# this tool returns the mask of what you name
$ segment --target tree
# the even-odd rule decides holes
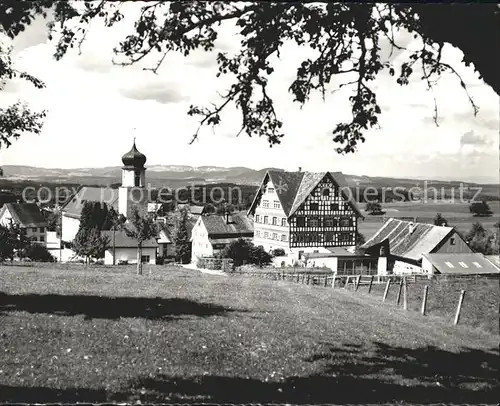
[[[72,246],[73,250],[77,255],[85,257],[87,265],[90,261],[90,258],[99,259],[104,257],[105,252],[109,247],[110,240],[109,237],[101,235],[101,231],[96,228],[91,228],[83,227],[80,223],[80,227],[74,239]]]
[[[130,222],[122,227],[128,237],[135,239],[137,242],[137,274],[142,276],[142,247],[144,242],[156,237],[158,234],[158,228],[153,218],[149,215],[141,215],[135,206],[132,211],[131,215],[128,220]]]
[[[0,149],[3,145],[8,148],[12,143],[12,141],[18,139],[23,133],[28,132],[39,134],[41,131],[44,119],[46,115],[46,111],[37,112],[33,111],[24,103],[19,101],[6,108],[0,108]],[[7,81],[14,78],[21,78],[31,83],[38,89],[45,87],[43,82],[30,75],[26,72],[16,70],[13,66],[10,54],[11,50],[0,43],[0,91],[4,89]],[[3,16],[0,24],[4,25]],[[0,32],[2,31],[0,26]]]
[[[191,255],[191,242],[189,237],[188,226],[189,217],[187,208],[183,207],[180,211],[175,221],[173,236],[173,242],[175,257],[177,262],[184,264],[189,263]]]
[[[103,257],[106,250],[109,246],[110,239],[106,236],[102,236],[101,233],[105,221],[108,217],[107,205],[96,202],[88,201],[84,203],[81,211],[79,229],[73,241],[73,249],[76,254],[86,258],[86,263],[89,263],[90,258],[98,259]]]
[[[117,46],[115,52],[122,60],[117,64],[132,65],[153,56],[158,56],[158,63],[148,68],[156,74],[168,52],[175,51],[187,55],[198,49],[212,52],[218,35],[216,27],[225,22],[233,22],[242,38],[240,51],[233,55],[218,53],[217,60],[220,75],[230,74],[235,78],[233,84],[211,108],[191,106],[187,114],[200,116],[200,126],[193,136],[193,142],[203,126],[215,126],[221,123],[221,112],[233,103],[243,114],[240,132],[267,137],[270,145],[279,144],[283,135],[282,126],[268,89],[269,78],[274,71],[273,62],[286,44],[293,43],[301,47],[308,46],[316,55],[304,60],[297,68],[297,74],[289,89],[297,103],[305,104],[315,91],[325,96],[334,76],[340,87],[352,88],[353,93],[349,98],[353,120],[337,124],[333,130],[333,140],[341,146],[336,150],[341,153],[354,152],[367,130],[377,126],[381,112],[372,82],[381,72],[387,71],[402,87],[417,75],[431,89],[444,72],[450,72],[467,95],[475,115],[478,110],[456,68],[441,60],[444,43],[449,43],[463,51],[465,65],[472,64],[484,81],[500,95],[500,67],[498,27],[500,23],[500,11],[496,4],[405,4],[336,3],[220,2],[186,2],[174,1],[169,2],[150,2],[143,6],[135,26],[135,32],[129,34]],[[62,58],[68,49],[81,46],[92,19],[102,19],[108,27],[124,18],[120,10],[121,2],[87,2],[83,3],[40,0],[12,2],[0,12],[0,21],[6,33],[12,38],[30,24],[34,17],[52,7],[55,23],[51,22],[51,37],[55,32],[59,37],[55,53],[56,60]],[[394,38],[394,31],[405,30],[421,41],[421,46],[398,65],[388,58],[383,60],[380,50],[382,42],[388,43],[393,50],[405,50]],[[438,110],[435,102],[434,119],[437,125]],[[475,27],[469,31],[463,27]]]
[[[12,223],[6,226],[0,224],[0,261],[7,259],[13,260],[16,253],[21,257],[23,256],[23,252],[26,248],[30,246],[31,240],[27,237],[25,229],[21,228],[16,223]]]
[[[472,202],[469,207],[470,212],[476,217],[488,217],[492,215],[493,214],[487,202],[486,201],[483,201],[479,202]]]
[[[268,264],[272,262],[272,256],[261,247],[254,246],[252,242],[243,238],[239,238],[225,247],[221,254],[221,258],[228,258],[232,259],[235,266],[240,266],[246,263],[255,264],[260,266]]]
[[[281,256],[285,256],[285,250],[281,248],[277,248],[272,251],[272,256],[275,257]]]
[[[434,225],[441,226],[448,226],[448,221],[440,214],[442,213],[437,213],[433,221],[434,221]]]
[[[386,213],[382,211],[382,207],[380,203],[376,202],[368,202],[365,207],[365,211],[369,213],[371,215],[379,215],[384,213]]]
[[[499,253],[498,236],[488,231],[483,227],[481,223],[477,222],[472,225],[471,229],[465,237],[465,239],[470,247],[474,252],[482,253],[488,255],[493,255]]]

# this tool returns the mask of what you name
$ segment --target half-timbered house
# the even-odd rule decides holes
[[[268,250],[282,248],[286,254],[305,252],[328,252],[328,247],[342,247],[349,248],[355,246],[358,220],[362,216],[353,199],[349,199],[349,194],[343,174],[339,172],[290,172],[269,170],[266,174],[248,212],[254,218],[254,244]]]

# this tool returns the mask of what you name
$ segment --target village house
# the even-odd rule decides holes
[[[134,207],[144,214],[148,211],[147,200],[149,196],[146,186],[145,168],[146,156],[138,151],[134,142],[132,148],[122,158],[123,165],[122,170],[122,184],[118,189],[91,187],[84,186],[78,189],[76,193],[67,200],[61,208],[62,217],[61,236],[63,243],[71,243],[78,232],[82,210],[85,202],[89,201],[105,203],[127,218],[130,216]],[[110,232],[103,232],[111,237],[111,248],[106,252],[105,263],[113,263],[112,254],[116,254],[115,263],[119,260],[135,264],[137,260],[136,251],[131,248],[137,246],[137,241],[129,239],[123,231]],[[143,254],[143,262],[156,263],[156,256],[159,246],[155,238],[147,244],[146,250]],[[71,258],[72,254],[64,253],[63,257],[67,260]],[[168,244],[164,238],[164,244]],[[113,250],[113,240],[115,245]]]
[[[47,222],[37,204],[33,203],[5,203],[0,209],[0,224],[7,226],[11,224],[16,224],[21,228],[25,230],[27,237],[33,241],[46,246],[47,236]]]
[[[199,258],[206,257],[212,257],[219,253],[228,245],[232,242],[240,238],[252,239],[254,235],[253,223],[251,219],[246,216],[245,213],[237,212],[239,213],[227,214],[225,216],[215,215],[199,216],[191,232],[192,252],[191,262],[195,264]]]
[[[394,274],[417,273],[423,272],[422,267],[423,255],[428,254],[442,253],[455,254],[473,253],[465,241],[453,227],[441,226],[389,218],[373,237],[368,240],[362,247],[367,255],[378,258],[379,274]]]
[[[254,245],[261,246],[268,251],[280,248],[284,250],[288,258],[285,262],[289,262],[299,259],[305,253],[330,253],[329,248],[340,247],[353,251],[356,241],[358,219],[363,217],[354,201],[348,197],[345,179],[341,172],[324,172],[316,173],[300,171],[296,172],[268,171],[264,178],[248,212],[254,220]]]
[[[110,243],[109,248],[105,251],[104,262],[105,265],[112,265],[126,263],[133,264],[137,264],[137,248],[138,244],[136,240],[130,237],[123,231],[118,231],[114,232],[112,230],[108,231],[103,231],[102,235],[109,237]],[[142,255],[141,262],[154,265],[156,262],[158,247],[158,243],[156,239],[153,238],[142,243]]]

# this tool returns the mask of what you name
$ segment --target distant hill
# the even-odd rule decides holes
[[[168,187],[175,188],[197,184],[230,183],[244,185],[259,185],[267,170],[283,170],[278,168],[265,168],[258,170],[242,167],[231,167],[205,166],[196,167],[181,165],[152,165],[146,168],[147,182],[154,187]],[[60,169],[56,168],[42,168],[27,166],[6,165],[2,167],[4,181],[23,181],[91,185],[106,185],[119,184],[121,180],[121,167]],[[383,187],[390,188],[400,187],[409,188],[416,186],[423,187],[425,179],[406,179],[383,177],[373,177],[362,175],[344,175],[349,186],[362,188],[371,187],[379,188]],[[499,197],[500,191],[500,186],[492,184],[439,180],[426,180],[428,187],[443,188],[448,189],[453,188],[458,189],[461,183],[471,187],[482,187],[484,195]]]

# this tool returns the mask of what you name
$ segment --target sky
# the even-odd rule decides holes
[[[434,98],[417,74],[408,86],[401,87],[384,71],[373,83],[382,111],[379,128],[366,132],[366,142],[360,145],[356,153],[343,156],[336,153],[332,130],[338,122],[349,118],[350,106],[348,99],[351,90],[347,88],[328,94],[325,100],[316,95],[303,107],[294,102],[288,90],[300,63],[311,53],[306,49],[286,44],[270,78],[270,90],[285,133],[282,143],[271,148],[265,138],[251,138],[244,134],[237,136],[241,122],[240,114],[234,107],[222,114],[223,124],[215,129],[204,128],[195,144],[189,144],[199,120],[186,114],[191,104],[208,106],[229,86],[228,78],[216,79],[218,50],[231,53],[238,51],[239,39],[231,25],[221,25],[214,53],[198,51],[186,58],[178,54],[168,54],[157,75],[141,68],[154,66],[155,58],[134,66],[124,67],[113,65],[113,47],[129,33],[141,4],[132,1],[121,8],[126,18],[114,28],[105,28],[98,22],[93,23],[79,54],[78,49],[58,61],[53,58],[55,46],[47,37],[46,21],[40,18],[12,41],[3,39],[12,45],[15,66],[45,81],[47,88],[40,90],[21,80],[10,81],[0,95],[0,106],[4,107],[18,100],[26,101],[34,110],[46,109],[48,113],[41,135],[25,134],[10,147],[0,149],[0,165],[26,165],[50,168],[72,168],[118,166],[122,155],[129,150],[135,136],[138,149],[147,156],[147,165],[244,166],[256,169],[276,167],[292,170],[324,171],[329,170],[359,175],[498,182],[499,169],[499,99],[495,92],[479,78],[472,68],[463,66],[461,50],[446,46],[442,57],[461,74],[479,110],[476,117],[465,93],[453,75],[445,74],[434,89],[439,111],[439,127],[433,122]],[[409,49],[419,45],[409,34],[397,33],[397,41]],[[406,51],[397,51],[390,58],[397,65],[404,61]],[[382,43],[382,54],[389,56],[389,45]]]

